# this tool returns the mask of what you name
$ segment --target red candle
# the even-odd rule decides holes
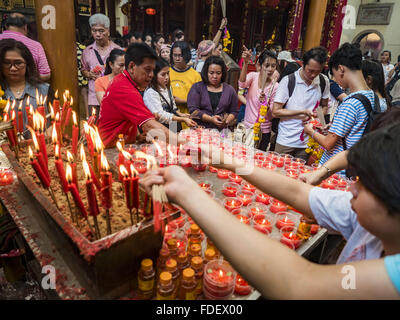
[[[290,231],[294,229],[295,223],[286,216],[284,216],[286,217],[278,220],[277,219],[276,226],[279,229],[283,229],[281,228],[285,227],[289,230],[286,231]]]
[[[228,175],[231,182],[239,184],[242,182],[242,178],[234,173],[232,172],[230,172],[229,175]]]
[[[211,184],[207,182],[200,182],[198,185],[205,191],[207,191],[211,189]]]
[[[301,244],[301,240],[300,237],[297,236],[295,232],[291,232],[287,231],[288,232],[282,232],[282,236],[281,237],[280,242],[286,245],[290,248],[298,249],[299,248]]]
[[[62,127],[64,127],[67,113],[67,111],[69,108],[69,100],[68,102],[69,96],[69,92],[70,91],[66,90],[63,95],[64,101],[63,106],[61,112],[61,123]]]
[[[212,166],[209,166],[209,171],[213,173],[217,173],[219,170],[216,168]]]
[[[217,177],[221,179],[228,179],[230,172],[229,170],[220,169],[219,171],[218,169]]]
[[[38,162],[38,161],[33,159],[33,153],[31,147],[29,147],[29,156],[31,163],[32,166],[42,184],[45,189],[48,189],[50,186],[50,181],[45,174],[42,169]]]
[[[297,170],[287,170],[286,172],[286,176],[293,179],[297,179],[299,175],[298,176]]]
[[[229,211],[233,211],[232,210],[241,208],[243,204],[242,203],[239,199],[231,198],[227,198],[224,200],[224,204],[225,208]]]
[[[254,225],[254,229],[265,234],[270,234],[272,231],[272,223],[267,219],[265,215],[256,215],[253,219]]]
[[[131,163],[130,167],[131,175],[131,188],[132,206],[138,210],[139,206],[139,178],[138,173],[135,169],[133,165]]]
[[[192,166],[191,161],[191,157],[189,156],[185,156],[180,158],[180,165],[185,168],[190,167]]]
[[[77,154],[77,145],[78,143],[79,129],[76,114],[73,110],[72,115],[73,119],[72,136],[72,152],[75,156],[76,158]]]
[[[99,209],[95,191],[94,187],[94,183],[92,179],[91,178],[90,172],[88,164],[86,160],[84,160],[83,165],[85,173],[86,179],[86,188],[89,207],[90,216],[91,216],[95,217],[99,215],[100,211]]]
[[[127,208],[130,210],[133,208],[133,204],[131,190],[131,179],[129,178],[129,174],[124,165],[120,165],[119,168],[119,170],[123,178],[122,177],[122,182],[124,187],[126,203]]]
[[[23,129],[23,117],[22,106],[22,102],[21,100],[18,110],[18,132],[22,134],[24,130]]]
[[[253,193],[245,190],[237,196],[242,202],[243,204],[243,206],[247,206],[252,203],[253,197]]]
[[[270,198],[267,194],[259,192],[259,193],[256,194],[256,202],[262,203],[266,205],[268,205],[270,202]]]
[[[322,182],[321,187],[322,185],[322,189],[323,188],[334,190],[337,188],[338,182],[338,181],[332,178],[330,178]]]
[[[72,181],[75,186],[78,187],[77,176],[77,174],[76,163],[74,163],[74,159],[72,155],[68,150],[67,153],[67,158],[69,163],[71,167],[72,173]]]
[[[105,154],[102,152],[101,160],[102,166],[102,170],[100,174],[101,175],[102,187],[102,202],[103,206],[109,209],[112,207],[112,175],[110,171],[109,173],[109,165],[107,160],[103,155]]]
[[[58,113],[56,113],[55,120],[55,126],[57,134],[57,136],[60,142],[62,143],[62,136],[61,127],[60,114]]]
[[[6,133],[11,147],[17,146],[16,145],[16,140],[17,142],[15,135],[14,136],[15,132],[13,129],[9,129],[11,130],[7,130]],[[4,116],[4,122],[7,122],[8,120],[8,116],[7,112]]]
[[[232,183],[226,183],[223,185],[224,189],[222,191],[223,194],[228,197],[236,197],[237,191],[238,193],[239,185]]]
[[[274,157],[273,162],[273,164],[277,166],[279,168],[283,167],[284,163],[284,159],[281,157]]]
[[[55,148],[55,165],[59,176],[60,182],[64,192],[67,193],[68,191],[68,182],[67,182],[64,168],[62,158],[61,160],[60,154],[59,145],[56,145]]]
[[[310,230],[310,234],[313,235],[317,234],[319,230],[320,226],[316,224],[312,224]]]
[[[58,89],[55,93],[55,97],[53,101],[54,114],[55,113],[56,115],[59,111],[60,113],[60,102],[58,98]]]
[[[237,277],[235,287],[235,291],[234,291],[236,294],[244,296],[244,295],[248,295],[251,293],[252,289],[250,285],[239,275],[237,275]]]
[[[251,208],[248,213],[249,216],[252,217],[262,214],[266,214],[266,210],[260,207],[256,206],[256,207]]]
[[[243,183],[242,186],[243,192],[244,190],[254,193],[256,190],[256,188],[252,185],[248,183]]]
[[[288,208],[287,205],[282,202],[278,201],[279,200],[274,200],[271,205],[270,208],[270,210],[271,212],[277,214],[275,213],[287,211]]]
[[[238,219],[239,219],[239,221],[245,224],[249,225],[250,223],[250,218],[240,214],[234,216]]]
[[[6,169],[0,169],[0,185],[3,186],[8,185],[12,183],[13,183],[14,178],[13,174],[10,170]]]
[[[302,174],[307,173],[312,171],[312,168],[306,167],[302,167],[300,170],[300,171]]]
[[[214,260],[208,263],[204,273],[203,292],[206,298],[210,300],[217,299],[229,299],[235,288],[235,284],[236,272],[229,266],[227,262],[221,262]]]
[[[96,110],[94,107],[92,110],[92,114],[88,120],[88,125],[92,125],[95,124],[96,118]]]
[[[42,131],[40,131],[37,135],[38,140],[40,147],[40,151],[43,155],[43,159],[46,166],[46,170],[48,167],[48,162],[47,149],[46,144],[45,137]]]
[[[67,127],[68,126],[71,119],[72,113],[72,107],[69,106],[67,110],[66,116],[65,118],[65,122],[63,124],[63,128]]]
[[[79,194],[79,192],[76,186],[72,181],[72,169],[69,163],[68,165],[67,163],[66,178],[68,182],[68,189],[71,193],[73,197],[74,201],[80,212],[82,216],[86,218],[88,215],[85,207],[83,203]]]

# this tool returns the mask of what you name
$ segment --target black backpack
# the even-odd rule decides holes
[[[291,97],[294,91],[296,83],[295,73],[292,73],[288,75],[288,90],[289,95],[288,102]],[[326,82],[324,76],[321,74],[319,74],[320,83],[321,95],[322,98],[323,93],[325,90],[326,86]],[[277,135],[278,131],[278,128],[280,120],[280,118],[273,118],[272,121],[272,131],[276,133]],[[287,103],[287,101],[286,104],[282,107],[285,108]]]
[[[367,124],[363,133],[363,136],[368,133],[369,133],[371,128],[372,124],[378,115],[382,113],[382,111],[380,105],[378,96],[374,93],[374,108],[372,108],[370,100],[364,95],[360,93],[355,95],[351,97],[359,100],[362,104],[366,111],[368,116],[367,120]],[[347,150],[347,146],[346,143],[345,138],[342,138],[342,141],[344,150]]]

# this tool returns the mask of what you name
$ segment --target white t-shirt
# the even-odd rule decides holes
[[[157,113],[160,117],[158,122],[165,124],[169,124],[172,120],[174,114],[169,112],[165,111],[167,105],[166,101],[173,106],[173,110],[177,110],[176,104],[174,99],[170,100],[170,97],[168,93],[168,89],[160,89],[159,93],[152,88],[148,88],[145,92],[143,96],[143,100],[148,109],[154,114]],[[160,94],[165,98],[165,100],[160,97]]]
[[[384,73],[385,83],[387,82],[388,78],[388,76],[391,70],[394,69],[394,65],[389,63],[389,64],[386,65],[382,64],[383,69]]]
[[[362,227],[358,222],[356,213],[352,210],[350,201],[353,196],[351,192],[346,192],[333,190],[329,190],[316,187],[311,190],[309,197],[309,201],[310,207],[319,225],[330,230],[336,231],[343,235],[347,242],[336,263],[340,264],[353,261],[357,261],[380,258],[383,250],[383,245],[381,241]]]
[[[323,75],[326,85],[323,95],[321,93],[319,76],[317,76],[311,84],[307,85],[301,77],[299,73],[302,69],[298,69],[295,73],[296,82],[294,90],[289,100],[288,76],[284,77],[279,84],[275,97],[274,102],[281,103],[287,103],[284,109],[293,110],[305,110],[303,109],[313,110],[317,102],[321,100],[321,94],[323,99],[328,99],[330,94],[330,86],[329,79]],[[299,139],[304,128],[301,120],[297,119],[281,119],[279,123],[277,143],[284,146],[295,148],[307,148],[308,136],[304,134],[304,142]]]
[[[205,61],[201,60],[200,59],[197,63],[195,70],[200,73],[201,73],[202,70],[205,63]]]

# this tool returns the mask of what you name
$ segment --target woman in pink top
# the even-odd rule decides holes
[[[271,123],[272,117],[271,108],[278,85],[276,79],[277,57],[272,51],[264,50],[259,57],[257,63],[260,68],[260,72],[251,72],[247,75],[247,66],[252,55],[251,51],[244,47],[244,51],[242,57],[244,61],[239,80],[239,88],[248,88],[248,92],[246,98],[246,107],[244,121],[246,128],[251,129],[258,120],[261,105],[268,105],[268,112],[265,122],[261,124],[262,137],[259,145],[259,149],[265,151],[269,144],[271,133]]]

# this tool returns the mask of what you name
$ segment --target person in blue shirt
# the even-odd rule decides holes
[[[159,169],[148,173],[141,181],[148,193],[154,184],[163,185],[169,200],[183,208],[195,221],[237,271],[267,299],[400,299],[400,144],[398,138],[400,134],[399,123],[369,133],[348,151],[348,163],[356,172],[359,179],[350,187],[351,199],[345,199],[355,214],[347,221],[342,221],[343,227],[355,225],[355,221],[382,241],[384,249],[377,258],[360,261],[352,261],[336,265],[320,265],[310,262],[285,246],[242,223],[206,194],[187,174],[183,169],[175,166]],[[324,196],[325,192],[333,194],[341,192],[344,197],[347,192],[324,190],[287,177],[275,172],[256,167],[245,175],[243,170],[249,168],[240,159],[233,158],[212,146],[201,146],[203,159],[214,166],[234,171],[260,190],[284,202],[300,211],[307,217],[312,217],[315,195]],[[191,190],[192,197],[187,198],[187,190]],[[333,203],[325,203],[326,208]],[[240,233],[240,242],[236,239]]]
[[[357,46],[349,43],[345,43],[339,49],[334,52],[329,61],[329,68],[337,83],[343,88],[348,88],[351,92],[338,107],[335,113],[332,124],[328,131],[327,136],[316,131],[310,123],[305,124],[304,128],[304,132],[310,136],[326,150],[321,158],[320,163],[322,165],[336,154],[350,148],[362,137],[368,122],[368,115],[362,103],[359,99],[353,98],[357,94],[363,94],[370,102],[371,106],[374,106],[375,100],[375,96],[374,91],[369,88],[362,73],[362,52]]]

